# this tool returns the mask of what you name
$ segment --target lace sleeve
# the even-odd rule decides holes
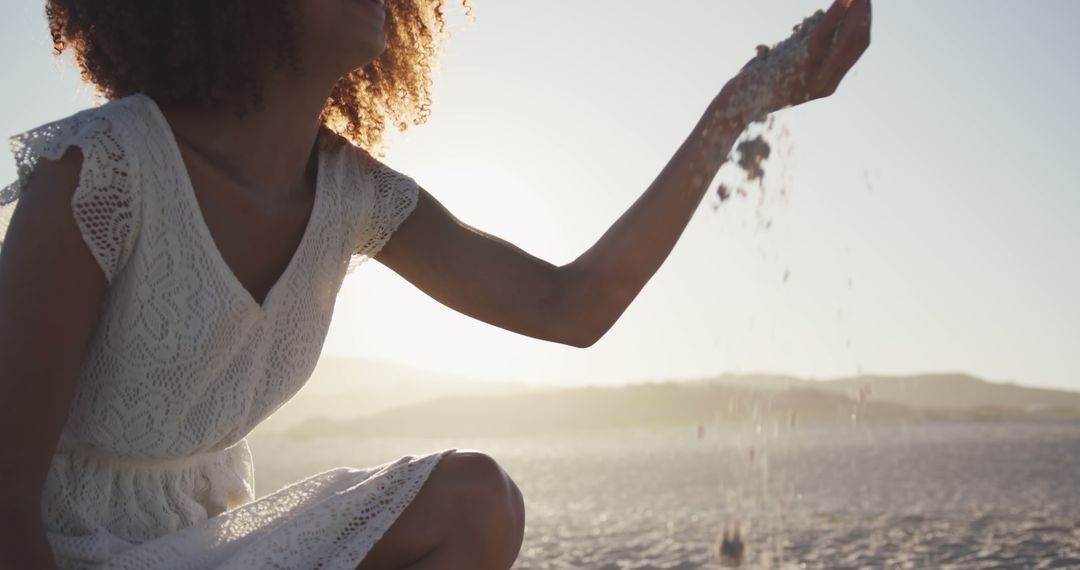
[[[98,109],[88,110],[11,137],[9,141],[17,166],[18,179],[0,190],[0,235],[6,234],[11,213],[37,163],[42,159],[59,160],[70,146],[80,147],[83,155],[80,178],[71,201],[72,212],[82,237],[110,283],[126,262],[132,251],[139,228],[141,203],[137,189],[137,178],[113,119]]]
[[[391,168],[372,158],[365,167],[367,176],[361,177],[361,182],[355,190],[361,193],[363,203],[361,221],[357,236],[349,269],[351,271],[368,259],[374,258],[390,238],[393,233],[415,208],[418,200],[419,187],[414,179]]]

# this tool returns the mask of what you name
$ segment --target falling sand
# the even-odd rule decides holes
[[[780,95],[774,91],[782,91],[795,83],[794,71],[802,66],[808,57],[810,41],[825,12],[819,10],[794,27],[792,36],[772,46],[758,45],[756,56],[742,68],[739,75],[746,78],[747,89],[739,92],[727,109],[714,113],[713,120],[726,122],[734,117],[749,116],[753,118],[750,127],[763,127],[751,136],[744,136],[725,160],[734,164],[743,171],[747,183],[757,182],[760,186],[765,175],[765,163],[772,153],[773,144],[770,140],[774,121],[766,119],[767,110],[777,108],[776,99]],[[716,192],[722,202],[731,197],[732,189],[726,184],[720,184]],[[739,187],[738,194],[747,195],[745,188]]]
[[[758,45],[756,56],[741,69],[740,75],[747,78],[746,89],[739,91],[727,110],[713,115],[714,122],[729,121],[734,117],[752,117],[751,121],[726,158],[725,163],[734,165],[741,173],[742,183],[735,187],[735,192],[743,196],[749,195],[748,186],[755,185],[764,193],[765,168],[778,138],[773,117],[768,115],[768,111],[785,107],[777,102],[782,93],[790,90],[792,85],[799,85],[794,71],[802,68],[808,57],[810,40],[825,14],[819,10],[794,27],[790,37],[772,46]],[[725,529],[718,538],[715,548],[722,567],[735,568],[742,566],[748,538],[736,522],[732,531]],[[716,190],[721,203],[732,196],[732,185],[721,182]],[[785,269],[783,280],[787,283],[790,276],[790,269]],[[749,463],[754,464],[754,449],[750,448]],[[713,146],[724,143],[711,139]],[[795,418],[791,417],[791,426],[795,426]],[[772,222],[765,222],[765,227],[769,227]],[[763,215],[759,208],[759,218]]]

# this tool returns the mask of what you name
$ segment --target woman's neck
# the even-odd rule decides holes
[[[162,111],[168,120],[178,142],[219,168],[238,184],[260,194],[274,193],[284,197],[303,189],[321,124],[320,115],[333,85],[279,74],[271,77],[264,87],[262,104],[259,109],[251,109],[241,119],[226,109],[210,109],[187,105],[162,105]]]

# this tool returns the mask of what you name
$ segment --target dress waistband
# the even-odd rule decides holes
[[[239,459],[246,463],[251,463],[250,450],[245,438],[225,448],[207,451],[185,456],[173,457],[159,457],[136,458],[113,455],[101,450],[90,448],[80,448],[58,449],[55,454],[59,456],[70,456],[76,458],[89,459],[102,463],[148,470],[172,470],[192,468],[220,462],[228,462]]]
[[[203,505],[207,514],[213,516],[254,500],[254,471],[251,453],[245,438],[227,447],[180,457],[146,458],[135,458],[116,456],[96,449],[80,448],[58,449],[54,455],[54,461],[50,468],[54,476],[50,481],[57,486],[56,491],[65,494],[84,484],[96,485],[104,489],[126,488],[131,486],[133,481],[140,481],[139,485],[160,485],[167,487],[178,485],[191,493],[193,500]]]

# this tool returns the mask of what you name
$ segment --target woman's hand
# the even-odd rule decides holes
[[[725,162],[735,140],[748,124],[765,119],[767,114],[832,95],[848,72],[868,48],[870,41],[870,0],[835,0],[827,12],[818,11],[796,27],[792,36],[772,47],[759,44],[757,57],[750,60],[713,100],[699,127],[702,143],[704,174],[699,180],[712,179],[720,165]],[[695,181],[693,187],[702,186]]]
[[[834,94],[843,78],[870,45],[871,25],[871,0],[836,0],[813,32],[810,40],[806,59],[798,63],[789,83],[780,86],[777,94],[780,108],[797,105]]]
[[[758,46],[758,55],[744,66],[739,73],[726,87],[725,110],[719,114],[745,121],[759,120],[769,113],[831,95],[845,76],[869,45],[871,24],[871,0],[835,0],[827,12],[819,11],[794,29],[793,35],[773,47]]]
[[[792,45],[788,55],[783,53],[785,41],[772,50],[775,56],[787,56],[787,60],[771,64],[779,67],[766,75],[779,81],[770,86],[773,93],[769,112],[799,105],[834,94],[842,80],[870,45],[870,0],[835,0],[827,12],[813,23],[807,31],[806,38],[799,38],[798,30],[791,40],[802,44]],[[743,70],[754,67],[754,61]]]

